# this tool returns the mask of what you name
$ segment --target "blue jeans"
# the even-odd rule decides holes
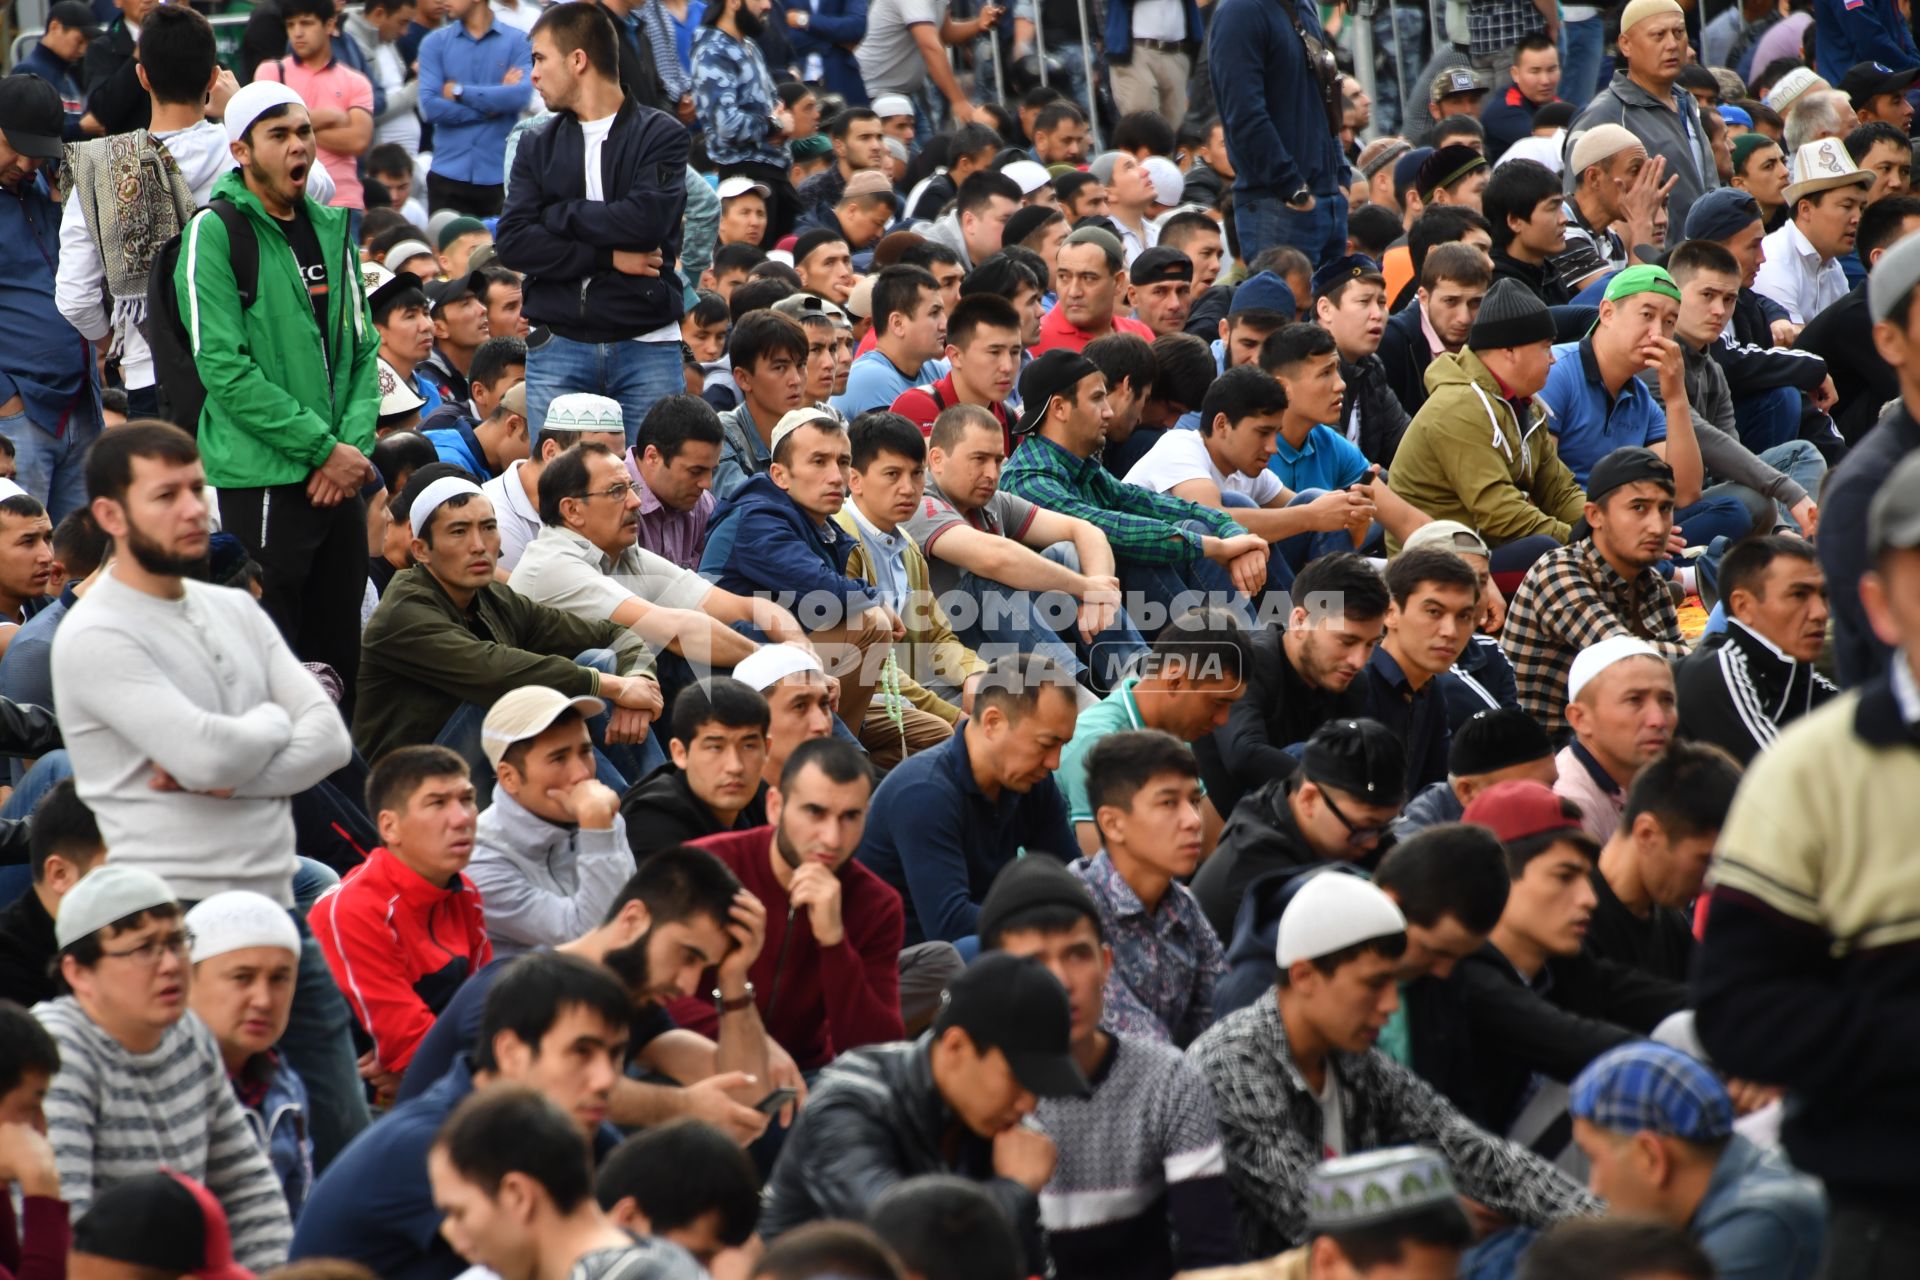
[[[57,526],[65,515],[88,504],[82,464],[86,453],[101,432],[101,423],[91,403],[76,409],[63,433],[56,435],[33,423],[25,413],[0,418],[0,435],[6,435],[16,448],[16,482],[46,506],[51,521]]]
[[[1344,530],[1299,533],[1272,543],[1273,559],[1284,563],[1289,571],[1286,587],[1291,588],[1291,578],[1313,560],[1325,555],[1356,551],[1370,555],[1384,555],[1384,528],[1375,522],[1360,547],[1355,547],[1349,534]],[[1247,495],[1222,492],[1223,505],[1229,508],[1253,508],[1257,505]],[[1307,505],[1327,492],[1320,488],[1298,491],[1288,506]]]
[[[1576,104],[1586,104],[1600,90],[1605,41],[1605,19],[1597,16],[1591,19],[1562,24],[1561,55],[1563,71],[1559,94],[1564,100]]]
[[[959,639],[977,651],[989,646],[1012,646],[1022,653],[1039,653],[1078,676],[1092,667],[1091,679],[1101,689],[1110,689],[1147,645],[1123,609],[1111,627],[1097,635],[1091,645],[1080,638],[1075,621],[1074,602],[1069,598],[1012,589],[998,582],[967,572],[960,577],[955,589],[981,605],[974,619],[967,626],[954,625]],[[1081,566],[1074,545],[1063,541],[1043,549],[1042,556],[1078,572]]]
[[[30,817],[41,798],[61,780],[74,775],[66,749],[59,748],[39,757],[32,768],[25,773],[4,805],[0,805],[0,819],[18,820]]]
[[[1378,10],[1372,20],[1376,79],[1373,120],[1383,136],[1400,132],[1407,113],[1402,104],[1411,104],[1416,111],[1428,98],[1423,85],[1415,78],[1427,55],[1427,11],[1411,3]],[[1398,42],[1394,37],[1398,26]]]
[[[526,381],[529,433],[537,433],[555,396],[571,393],[590,393],[610,397],[621,405],[628,446],[634,444],[640,424],[653,405],[667,396],[685,392],[679,342],[650,342],[626,341],[597,344],[575,342],[555,334],[545,343],[529,350]]]
[[[596,775],[602,783],[620,793],[665,761],[664,749],[659,745],[659,723],[643,743],[608,745],[605,736],[610,713],[604,712],[588,721],[589,734],[595,745]],[[467,761],[483,806],[490,799],[494,773],[482,750],[481,729],[488,708],[469,703],[458,707],[435,740],[435,744],[449,747]],[[578,665],[591,667],[606,674],[618,674],[612,650],[598,649],[583,652],[574,659]]]
[[[352,1015],[305,920],[308,903],[299,902],[303,875],[311,892],[319,883],[312,870],[321,866],[304,861],[295,879],[296,907],[290,912],[301,936],[302,946],[288,1025],[278,1046],[307,1088],[315,1172],[320,1174],[350,1140],[371,1123],[364,1084],[359,1075],[352,1034]]]
[[[1748,449],[1757,454],[1798,439],[1802,412],[1802,393],[1795,387],[1780,387],[1737,398],[1734,403],[1737,434]]]
[[[1316,263],[1331,262],[1347,253],[1347,198],[1342,194],[1316,197],[1314,209],[1303,212],[1288,207],[1280,195],[1236,196],[1234,217],[1242,259],[1250,264],[1261,251],[1283,244],[1298,248]]]
[[[1147,564],[1123,559],[1118,562],[1118,574],[1133,611],[1132,621],[1142,634],[1157,634],[1179,611],[1201,605],[1217,605],[1245,611],[1250,603],[1234,584],[1225,566],[1203,557],[1184,565]],[[1267,591],[1287,591],[1292,587],[1293,575],[1283,556],[1269,555]],[[1197,519],[1178,526],[1198,536],[1213,536],[1211,528]]]
[[[1725,537],[1734,542],[1752,531],[1754,524],[1752,515],[1738,496],[1724,491],[1703,493],[1700,500],[1688,507],[1675,512],[1674,523],[1681,526],[1687,546],[1709,545],[1715,537]]]

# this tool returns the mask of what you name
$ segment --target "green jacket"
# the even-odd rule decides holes
[[[615,650],[621,675],[645,673],[652,666],[648,648],[631,630],[610,621],[590,621],[535,603],[495,581],[477,592],[470,615],[463,613],[426,568],[414,567],[395,574],[364,630],[353,729],[354,743],[370,763],[397,746],[432,743],[463,703],[487,708],[509,691],[528,684],[546,685],[570,696],[599,694],[600,672],[577,664],[574,657],[593,648]]]
[[[331,366],[295,256],[284,234],[235,170],[220,178],[211,194],[233,202],[253,223],[259,248],[258,292],[253,307],[241,311],[225,226],[217,216],[196,215],[185,232],[175,276],[178,303],[207,399],[197,429],[209,483],[221,488],[252,488],[304,482],[340,441],[371,453],[379,402],[376,364],[379,341],[361,283],[357,252],[348,235],[349,211],[306,202],[306,209],[325,258],[328,277],[328,330],[333,336]]]
[[[1497,547],[1530,535],[1547,534],[1564,543],[1583,510],[1586,497],[1567,466],[1558,457],[1555,436],[1545,428],[1545,410],[1536,397],[1524,430],[1494,376],[1471,349],[1456,355],[1444,353],[1434,358],[1424,374],[1429,397],[1408,428],[1395,455],[1388,482],[1393,492],[1435,520],[1455,520],[1477,530],[1490,546]],[[1389,539],[1389,554],[1398,552],[1397,539]]]

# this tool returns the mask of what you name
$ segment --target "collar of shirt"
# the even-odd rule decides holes
[[[1784,239],[1784,248],[1795,260],[1816,273],[1827,261],[1805,236],[1795,222],[1791,218],[1780,228]]]
[[[1638,621],[1645,592],[1655,588],[1666,590],[1657,570],[1649,567],[1631,582],[1620,575],[1598,550],[1590,537],[1581,541],[1581,555],[1584,572],[1602,593],[1611,599],[1625,601],[1630,608],[1629,621]]]
[[[1903,720],[1909,727],[1920,725],[1920,681],[1916,681],[1909,652],[1903,648],[1894,654],[1890,669],[1890,683]]]
[[[898,528],[891,534],[879,530],[863,512],[857,500],[850,500],[844,505],[863,535],[863,540],[875,543],[890,556],[897,568],[904,574],[904,538]]]
[[[1086,875],[1082,880],[1110,912],[1114,919],[1150,918],[1158,913],[1149,911],[1118,871],[1109,854],[1102,848],[1094,857],[1085,860]],[[1164,906],[1173,895],[1170,891],[1161,901]]]
[[[640,470],[635,450],[630,448],[626,457],[627,469],[636,493],[640,500],[639,512],[643,515],[651,515],[664,509],[664,505],[646,484]]]
[[[1431,356],[1437,357],[1447,352],[1446,346],[1432,325],[1424,304],[1416,301],[1421,329],[1427,341]]]
[[[1415,691],[1403,670],[1383,645],[1378,645],[1369,661],[1369,668],[1396,692],[1410,701],[1419,697],[1426,687]]]
[[[609,556],[598,547],[578,532],[559,526],[547,526],[544,532],[562,543],[569,554],[578,559],[590,564],[602,575],[612,575],[620,563],[617,558]]]
[[[1128,716],[1128,728],[1133,731],[1145,728],[1137,703],[1135,691],[1139,677],[1133,675],[1123,680],[1108,697],[1117,701]]]
[[[1060,473],[1068,484],[1079,487],[1089,471],[1099,469],[1100,464],[1097,456],[1083,458],[1073,454],[1062,446],[1036,431],[1026,437],[1039,449],[1034,461],[1042,468]]]
[[[1730,632],[1735,628],[1739,628],[1739,633],[1761,646],[1777,660],[1791,668],[1798,666],[1798,661],[1786,653],[1765,636],[1736,618],[1728,617],[1727,624]]]
[[[1276,455],[1289,465],[1297,463],[1306,458],[1314,456],[1316,452],[1315,436],[1322,427],[1316,425],[1308,434],[1298,449],[1294,448],[1283,434],[1276,433],[1275,440]]]
[[[527,464],[524,459],[511,463],[505,471],[488,483],[497,487],[513,514],[538,526],[540,522],[538,510],[526,493],[520,477],[520,468]]]
[[[1622,795],[1623,788],[1576,738],[1569,743],[1569,748],[1575,758],[1604,793],[1616,798]]]
[[[499,28],[492,15],[490,7],[483,7],[483,11],[486,15],[487,25],[478,36],[474,36],[464,21],[452,22],[457,37],[477,44],[489,37],[498,34]]]

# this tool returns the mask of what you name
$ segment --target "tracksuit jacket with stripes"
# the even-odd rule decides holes
[[[1736,619],[1729,619],[1726,632],[1709,636],[1677,669],[1677,693],[1680,722],[1688,737],[1723,747],[1745,767],[1763,750],[1772,747],[1787,724],[1836,696],[1839,690],[1809,664],[1791,658]]]

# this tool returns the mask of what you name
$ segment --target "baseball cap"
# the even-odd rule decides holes
[[[192,937],[190,960],[195,963],[242,949],[273,947],[298,956],[303,948],[300,936],[287,909],[264,895],[246,890],[222,891],[200,901],[185,915],[185,924]]]
[[[1057,347],[1031,361],[1019,377],[1019,390],[1024,410],[1014,429],[1015,435],[1024,435],[1036,430],[1044,419],[1054,397],[1072,390],[1087,376],[1101,372],[1099,367],[1081,353]]]
[[[1445,68],[1435,76],[1430,89],[1430,101],[1437,104],[1446,97],[1457,94],[1474,92],[1485,93],[1489,87],[1486,78],[1478,72],[1466,67]]]
[[[105,35],[106,27],[99,22],[90,5],[83,3],[79,0],[59,0],[47,13],[48,24],[57,22],[65,29],[82,31],[90,42]]]
[[[899,196],[886,176],[879,170],[861,170],[855,172],[845,185],[842,199],[884,197],[897,205]],[[796,250],[796,258],[801,257]]]
[[[1617,301],[1640,293],[1651,292],[1666,296],[1677,302],[1681,299],[1679,288],[1669,273],[1662,267],[1645,264],[1639,264],[1622,269],[1611,278],[1603,295],[1604,301]]]
[[[1000,951],[980,955],[942,994],[940,1008],[933,1023],[936,1036],[953,1026],[964,1030],[978,1049],[998,1048],[1004,1055],[1021,1087],[1041,1098],[1088,1097],[1092,1090],[1071,1056],[1071,1002],[1057,979],[1034,958],[1017,958]]]
[[[1229,317],[1250,310],[1270,310],[1283,316],[1290,324],[1298,312],[1298,302],[1292,290],[1284,278],[1270,270],[1260,272],[1241,283],[1233,293],[1228,312]]]
[[[855,284],[844,308],[854,317],[864,319],[871,317],[873,309],[872,296],[877,283],[877,275],[868,275],[860,278]]]
[[[829,319],[845,316],[841,306],[817,294],[799,292],[777,301],[770,309],[797,320],[811,316],[818,316]]]
[[[593,696],[570,696],[546,686],[524,685],[511,691],[496,700],[484,718],[481,733],[483,751],[490,764],[497,768],[506,752],[515,744],[539,736],[569,708],[579,711],[585,719],[600,715],[607,709],[605,701]]]
[[[1870,270],[1868,286],[1868,302],[1872,319],[1876,322],[1889,319],[1920,283],[1920,235],[1910,234],[1886,250]]]
[[[1588,501],[1600,503],[1606,495],[1625,485],[1645,481],[1652,481],[1665,487],[1670,494],[1676,491],[1671,465],[1645,446],[1628,446],[1612,451],[1594,464],[1589,473],[1587,488]]]
[[[1276,942],[1276,962],[1283,970],[1298,961],[1316,959],[1368,941],[1405,933],[1406,921],[1399,907],[1377,885],[1357,874],[1336,868],[1315,873],[1295,892],[1280,918]]]
[[[469,281],[477,281],[484,268],[491,266],[498,266],[505,270],[512,271],[500,261],[497,243],[490,241],[474,248],[468,256]],[[476,293],[480,289],[476,282]],[[517,278],[520,273],[514,273]]]
[[[200,1280],[253,1280],[253,1275],[234,1261],[229,1223],[218,1199],[203,1185],[168,1168],[155,1172],[137,1175],[101,1190],[72,1230],[72,1252],[130,1264],[172,1276],[190,1276]]]
[[[802,672],[825,672],[817,655],[796,645],[784,643],[765,644],[734,666],[733,678],[762,693],[784,679]]]
[[[1452,735],[1449,748],[1448,773],[1454,777],[1470,777],[1553,757],[1554,748],[1543,727],[1532,716],[1516,707],[1484,708],[1467,718]]]
[[[624,432],[623,410],[619,402],[609,397],[591,393],[567,393],[551,399],[541,430],[547,432]]]
[[[1920,546],[1920,453],[1911,453],[1893,470],[1871,501],[1868,514],[1868,553],[1875,557],[1888,550],[1910,550]]]
[[[768,446],[770,454],[777,452],[781,443],[788,435],[802,427],[816,423],[843,430],[845,425],[833,411],[815,406],[808,406],[789,411],[780,418],[770,435]]]
[[[146,870],[121,864],[108,863],[87,874],[59,903],[55,923],[56,944],[61,951],[107,925],[152,908],[176,903],[175,894],[160,877]]]
[[[1372,805],[1397,806],[1405,800],[1406,759],[1403,745],[1385,725],[1373,719],[1353,718],[1330,721],[1316,729],[1304,746],[1301,765],[1302,777],[1319,785],[1331,787]]]
[[[1731,127],[1736,127],[1749,131],[1753,124],[1752,115],[1744,109],[1724,102],[1716,108],[1724,123]]]
[[[64,117],[61,97],[51,84],[34,75],[9,75],[0,80],[0,131],[12,149],[27,157],[58,161],[64,154],[63,140]]]
[[[1866,107],[1873,97],[1889,94],[1904,94],[1920,76],[1920,68],[1908,68],[1897,70],[1879,62],[1867,61],[1854,64],[1842,77],[1837,87],[1847,94],[1856,110]]]
[[[1570,702],[1577,699],[1587,684],[1613,665],[1630,658],[1649,657],[1665,661],[1664,656],[1645,640],[1629,635],[1615,635],[1583,648],[1575,656],[1569,670],[1567,698]]]
[[[723,201],[751,192],[759,195],[763,200],[771,197],[771,190],[767,185],[741,175],[736,175],[721,179],[716,188],[718,197]]]
[[[1450,520],[1435,520],[1421,526],[1406,538],[1402,545],[1402,552],[1430,548],[1489,557],[1491,553],[1484,539],[1475,531],[1461,522]]]
[[[1740,188],[1724,187],[1704,194],[1692,204],[1687,215],[1685,234],[1688,239],[1725,240],[1764,218],[1754,196],[1749,192]],[[1763,134],[1746,135],[1768,142]]]
[[[1568,1107],[1570,1116],[1623,1136],[1648,1131],[1700,1144],[1717,1144],[1733,1134],[1733,1108],[1727,1089],[1705,1064],[1680,1050],[1650,1041],[1635,1041],[1612,1048],[1590,1062],[1571,1085]]]
[[[1583,830],[1579,817],[1567,815],[1571,805],[1544,784],[1529,780],[1511,780],[1484,789],[1467,805],[1460,821],[1489,828],[1504,843],[1509,844],[1529,837],[1562,831],[1579,832]]]
[[[1145,250],[1137,256],[1129,269],[1129,280],[1135,287],[1167,282],[1191,282],[1194,275],[1194,267],[1191,258],[1182,250],[1168,246],[1157,246]]]
[[[429,281],[423,285],[429,300],[430,313],[437,316],[445,307],[453,302],[477,298],[477,294],[469,277],[462,277],[457,279]]]
[[[1452,1208],[1458,1213],[1458,1193],[1444,1158],[1431,1148],[1411,1145],[1379,1149],[1321,1161],[1307,1175],[1307,1230],[1309,1235],[1332,1234],[1388,1226],[1408,1216]]]
[[[1876,179],[1872,173],[1859,167],[1841,138],[1823,138],[1803,145],[1794,153],[1792,171],[1796,179],[1785,187],[1785,197],[1789,207],[1804,197],[1847,185],[1871,187]]]
[[[975,932],[982,939],[993,938],[1004,922],[1019,913],[1038,907],[1060,907],[1084,914],[1094,921],[1097,932],[1103,932],[1099,910],[1085,884],[1056,858],[1041,853],[1019,857],[1009,863],[996,875],[980,907]]]
[[[416,257],[423,256],[434,257],[434,250],[423,241],[410,239],[395,245],[387,254],[382,263],[390,271],[398,271],[402,265]]]

